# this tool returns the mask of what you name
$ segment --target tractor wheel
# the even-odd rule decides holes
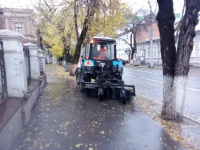
[[[122,104],[126,104],[127,100],[126,97],[122,97]]]
[[[76,74],[76,79],[77,85],[80,85],[80,74]]]
[[[91,91],[92,97],[97,97],[97,90],[96,89],[92,89]]]
[[[87,93],[87,97],[91,97],[91,95],[92,89],[86,89]]]
[[[108,98],[111,99],[113,98],[113,92],[111,88],[109,88],[108,91]]]
[[[84,78],[83,71],[80,75],[79,73],[79,79],[80,85],[79,83],[80,89],[81,92],[85,92],[85,88],[82,82],[85,81]]]
[[[83,81],[90,82],[91,82],[91,77],[87,74],[86,74],[83,79],[85,80]]]
[[[99,95],[99,101],[103,101],[104,95],[100,94]]]
[[[120,95],[122,102],[122,104],[126,104],[127,100],[127,94],[126,89],[125,91],[124,89],[120,91]]]
[[[132,101],[132,93],[129,91],[127,91],[127,101]]]
[[[98,91],[98,95],[99,101],[103,101],[104,95],[104,90],[101,88],[99,88]]]
[[[80,85],[79,88],[80,86],[80,91],[83,92],[85,92],[85,89],[83,85],[81,83]]]

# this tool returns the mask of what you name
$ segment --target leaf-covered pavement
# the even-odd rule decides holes
[[[181,143],[186,147],[191,150],[200,150],[200,127],[199,123],[197,123],[193,121],[186,118],[184,118],[183,122],[165,121],[167,120],[162,119],[160,115],[161,113],[162,106],[159,101],[154,100],[148,97],[147,97],[140,93],[137,93],[137,99],[135,102],[140,109],[141,109],[150,115],[155,121],[159,122],[165,131],[170,135],[172,139]]]
[[[17,150],[36,150],[45,149],[52,150],[59,149],[63,150],[74,149],[97,150],[95,149],[110,150],[123,150],[121,149],[130,150],[139,150],[144,149],[148,150],[173,149],[185,149],[181,144],[171,139],[171,137],[164,131],[160,125],[145,113],[135,106],[135,101],[129,103],[125,105],[116,100],[107,100],[100,102],[95,98],[89,98],[84,94],[79,92],[79,89],[75,82],[75,78],[69,76],[69,72],[65,72],[63,67],[56,64],[47,65],[46,71],[47,75],[47,84],[37,102],[33,110],[32,116],[28,126],[23,129],[16,141],[11,148]]]

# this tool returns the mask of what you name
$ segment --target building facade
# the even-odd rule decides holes
[[[190,64],[192,64],[200,66],[200,30],[197,30],[196,33],[196,35],[194,39],[194,43],[193,50],[191,55]]]
[[[36,40],[36,36],[34,26],[34,22],[32,18],[33,14],[34,13],[32,9],[28,9],[8,8],[0,8],[0,30],[2,29],[6,29],[14,31],[16,31],[22,34],[26,37],[29,42],[35,42]]]
[[[136,35],[137,49],[136,53],[134,56],[133,60],[130,61],[131,64],[150,64],[152,58],[154,65],[160,64],[162,63],[161,56],[161,51],[159,30],[156,22],[154,22],[150,25],[152,26],[147,26],[143,29],[140,29],[140,32]],[[126,52],[127,49],[130,50],[130,45],[125,42],[126,40],[129,44],[130,43],[131,31],[125,31],[117,35],[116,41],[117,43],[117,57],[120,58],[127,60],[128,60],[128,56]],[[194,45],[190,60],[190,63],[193,64],[197,65],[200,64],[200,30],[199,30],[197,31],[196,32],[196,36],[194,39]],[[152,38],[152,50],[151,52],[150,41]],[[152,35],[150,38],[150,33],[152,30]]]
[[[129,54],[126,53],[127,49],[128,50],[130,51],[131,49],[129,44],[127,42],[128,42],[130,43],[131,32],[124,32],[120,34],[119,34],[117,38],[116,37],[116,41],[117,45],[116,43],[117,54],[117,58],[120,58],[126,60],[126,61],[129,60]],[[126,42],[124,41],[128,41]]]

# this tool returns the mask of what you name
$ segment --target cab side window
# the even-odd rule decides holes
[[[97,44],[92,44],[92,57],[97,57],[98,55]]]
[[[86,48],[86,50],[85,55],[87,59],[89,57],[90,45],[91,44],[87,43]]]

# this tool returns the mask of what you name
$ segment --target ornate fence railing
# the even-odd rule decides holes
[[[30,61],[30,57],[29,48],[26,46],[24,46],[23,49],[25,61],[26,66],[27,80],[28,86],[30,84],[31,80],[31,74]]]
[[[40,57],[39,62],[40,74],[41,76],[44,72],[43,65],[43,61]]]
[[[7,94],[7,89],[6,74],[5,64],[4,57],[3,42],[0,40],[0,104],[7,99],[8,95]]]

